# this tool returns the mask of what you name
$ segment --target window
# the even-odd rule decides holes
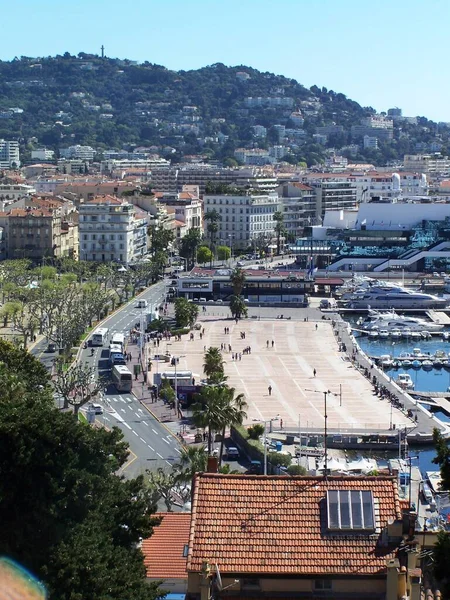
[[[374,530],[375,527],[372,491],[350,490],[331,490],[327,492],[327,505],[328,529],[349,531],[350,530]]]
[[[332,581],[327,579],[322,579],[320,580],[315,580],[314,583],[314,589],[318,591],[321,590],[332,590]]]

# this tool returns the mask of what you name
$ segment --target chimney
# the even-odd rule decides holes
[[[207,463],[207,472],[210,473],[217,473],[218,471],[218,458],[214,456],[208,456]]]
[[[421,568],[417,568],[408,571],[409,578],[410,596],[410,600],[421,600]]]
[[[400,563],[399,563],[398,559],[391,559],[386,562],[387,570],[386,598],[386,600],[398,600],[398,579]]]

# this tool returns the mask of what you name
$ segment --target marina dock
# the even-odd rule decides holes
[[[450,318],[448,314],[444,312],[440,311],[431,310],[426,312],[426,314],[430,319],[432,321],[435,323],[442,324],[440,325],[450,326]]]

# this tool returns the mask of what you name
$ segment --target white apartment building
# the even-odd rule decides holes
[[[20,167],[20,163],[19,144],[17,141],[8,141],[0,138],[0,169],[7,169],[16,168]]]
[[[31,154],[31,158],[33,159],[46,161],[47,160],[53,160],[55,154],[53,150],[49,150],[45,148],[41,148],[36,150],[32,150]]]
[[[443,156],[439,153],[431,155],[430,154],[424,155],[421,154],[417,155],[404,155],[404,169],[408,171],[414,171],[420,173],[424,173],[435,177],[437,176],[450,177],[450,158]]]
[[[280,186],[277,190],[280,200],[280,209],[283,213],[287,239],[292,241],[303,235],[304,227],[316,224],[316,193],[313,187],[297,182],[289,182]]]
[[[23,184],[0,184],[0,200],[1,210],[3,210],[7,205],[26,197],[30,197],[34,194],[36,194],[36,190],[34,186]]]
[[[267,128],[261,125],[256,125],[252,127],[254,134],[255,135],[253,136],[262,138],[266,137],[267,133]]]
[[[89,161],[93,161],[94,157],[96,153],[95,149],[89,146],[74,145],[67,148],[60,148],[60,154],[61,158],[71,159],[72,158],[84,160]]]
[[[273,215],[280,207],[280,200],[277,193],[262,195],[205,195],[203,199],[205,215],[208,211],[217,211],[220,216],[216,238],[218,242],[238,248],[245,248],[249,246],[260,236],[274,237],[274,224]],[[207,224],[205,220],[205,233],[207,236]]]
[[[272,161],[269,153],[267,150],[256,148],[253,149],[237,148],[234,153],[235,158],[240,162],[246,165],[250,165],[259,166],[263,165],[268,164]]]
[[[393,120],[384,116],[380,115],[372,115],[361,119],[361,125],[368,127],[380,129],[393,129]]]
[[[79,206],[79,256],[80,260],[104,262],[114,262],[126,265],[135,261],[147,253],[147,219],[144,212],[135,209],[133,205],[114,196],[105,195],[95,197]]]
[[[377,137],[365,135],[363,138],[363,145],[364,149],[370,149],[377,150],[378,148],[378,139]]]

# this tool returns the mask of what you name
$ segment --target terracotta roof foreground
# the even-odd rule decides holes
[[[185,547],[188,543],[191,518],[191,513],[159,513],[154,516],[162,518],[159,525],[155,526],[151,537],[142,541],[142,551],[144,555],[144,562],[148,578],[166,579],[173,578],[187,578],[186,563],[187,559],[184,553]]]
[[[395,546],[382,543],[381,531],[387,524],[401,518],[397,481],[391,477],[330,477],[326,480],[321,477],[293,477],[226,475],[205,473],[196,475],[187,568],[188,572],[200,572],[204,561],[218,564],[221,573],[316,575],[346,574],[351,575],[374,575],[385,572],[386,559],[394,557]],[[326,494],[327,490],[370,490],[374,496],[375,533],[350,531],[334,532],[327,529]]]

